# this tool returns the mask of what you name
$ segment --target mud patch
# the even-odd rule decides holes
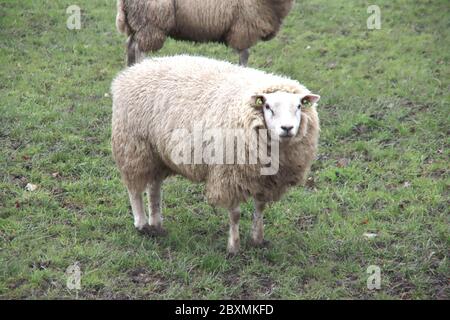
[[[316,222],[317,218],[317,216],[313,215],[302,215],[297,219],[296,224],[299,230],[304,231],[306,231],[312,228]]]
[[[170,281],[164,276],[159,273],[141,267],[130,271],[128,275],[132,283],[139,286],[145,286],[151,288],[152,293],[160,294],[166,292],[170,285]]]
[[[9,283],[8,286],[9,289],[12,290],[16,289],[27,283],[27,280],[22,278],[21,278]]]

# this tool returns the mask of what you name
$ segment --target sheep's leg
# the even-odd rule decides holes
[[[147,185],[148,204],[150,216],[149,223],[150,228],[154,235],[165,235],[166,233],[162,226],[161,203],[161,188],[162,180],[156,180]]]
[[[239,64],[242,66],[247,66],[248,61],[249,57],[249,49],[244,49],[239,51]]]
[[[150,236],[163,236],[168,233],[163,229],[162,225],[161,206],[161,181],[158,180],[148,184],[147,187],[148,209],[150,216],[149,223],[145,228],[144,233]]]
[[[264,240],[264,232],[263,215],[263,211],[266,205],[266,203],[261,201],[255,200],[255,210],[253,214],[253,220],[251,232],[251,244],[256,247],[261,247],[267,244],[268,242]]]
[[[239,231],[240,210],[239,206],[235,208],[230,210],[229,214],[230,226],[228,244],[227,249],[229,254],[236,254],[239,250],[240,245],[239,232]]]
[[[133,190],[128,190],[130,202],[131,203],[132,211],[134,218],[134,224],[136,228],[140,231],[144,231],[148,225],[148,223],[144,208],[142,196],[142,192],[132,191]]]
[[[127,45],[127,66],[131,66],[135,63],[136,59],[135,53],[136,53],[135,49],[137,46],[136,42],[134,40],[134,36],[132,35],[128,38]]]
[[[128,38],[127,47],[127,66],[131,66],[136,63],[140,62],[144,57],[144,55],[139,49],[138,43],[136,42],[134,34]]]

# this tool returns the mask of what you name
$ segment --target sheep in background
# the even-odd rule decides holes
[[[167,37],[179,40],[186,40],[198,42],[217,42],[224,43],[237,51],[240,56],[240,65],[247,65],[249,54],[249,48],[256,44],[259,40],[267,41],[273,38],[279,30],[283,20],[291,10],[295,0],[152,0],[118,0],[116,23],[117,29],[128,36],[127,55],[127,61],[128,67],[143,59],[143,52],[153,52],[161,49]]]
[[[236,253],[239,248],[239,235],[240,203],[251,197],[255,200],[255,212],[253,216],[252,243],[257,246],[263,245],[263,210],[268,202],[277,201],[289,187],[302,183],[309,170],[316,153],[319,133],[319,121],[315,104],[320,98],[294,80],[212,59],[182,55],[171,57],[148,59],[125,70],[116,77],[112,85],[113,110],[112,119],[112,147],[113,155],[129,194],[135,226],[140,231],[152,235],[165,233],[162,225],[160,188],[163,180],[170,175],[179,174],[195,182],[205,182],[208,202],[229,209],[230,231],[228,243],[228,253]],[[269,138],[258,140],[258,148],[267,147],[270,141],[271,153],[277,148],[278,156],[270,159],[271,163],[260,160],[254,163],[228,164],[222,161],[206,163],[205,153],[200,154],[200,162],[193,161],[179,162],[179,146],[189,145],[186,154],[191,161],[192,145],[189,135],[195,135],[195,127],[207,130],[224,130],[235,129],[240,130],[239,137],[251,137],[262,128],[270,130]],[[149,197],[150,220],[146,216],[141,194],[146,190]],[[208,148],[209,137],[199,142],[202,147]],[[245,154],[250,154],[254,144],[245,145]],[[275,170],[268,173],[261,172],[275,163]],[[174,133],[181,129],[186,131],[178,135]],[[231,150],[233,163],[235,146]],[[220,150],[215,148],[213,153],[217,155]]]

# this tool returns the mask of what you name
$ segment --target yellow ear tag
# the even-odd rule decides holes
[[[306,107],[310,107],[311,105],[311,103],[309,99],[305,98],[301,101],[302,106]]]
[[[255,105],[259,107],[263,105],[263,100],[261,98],[257,98],[255,102],[257,104]]]

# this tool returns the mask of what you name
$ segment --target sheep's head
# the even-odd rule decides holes
[[[276,139],[287,140],[297,135],[301,121],[302,108],[307,108],[315,104],[320,98],[320,96],[310,93],[302,94],[277,91],[276,92],[257,95],[252,97],[254,107],[262,110],[267,129],[271,132],[271,136]]]

